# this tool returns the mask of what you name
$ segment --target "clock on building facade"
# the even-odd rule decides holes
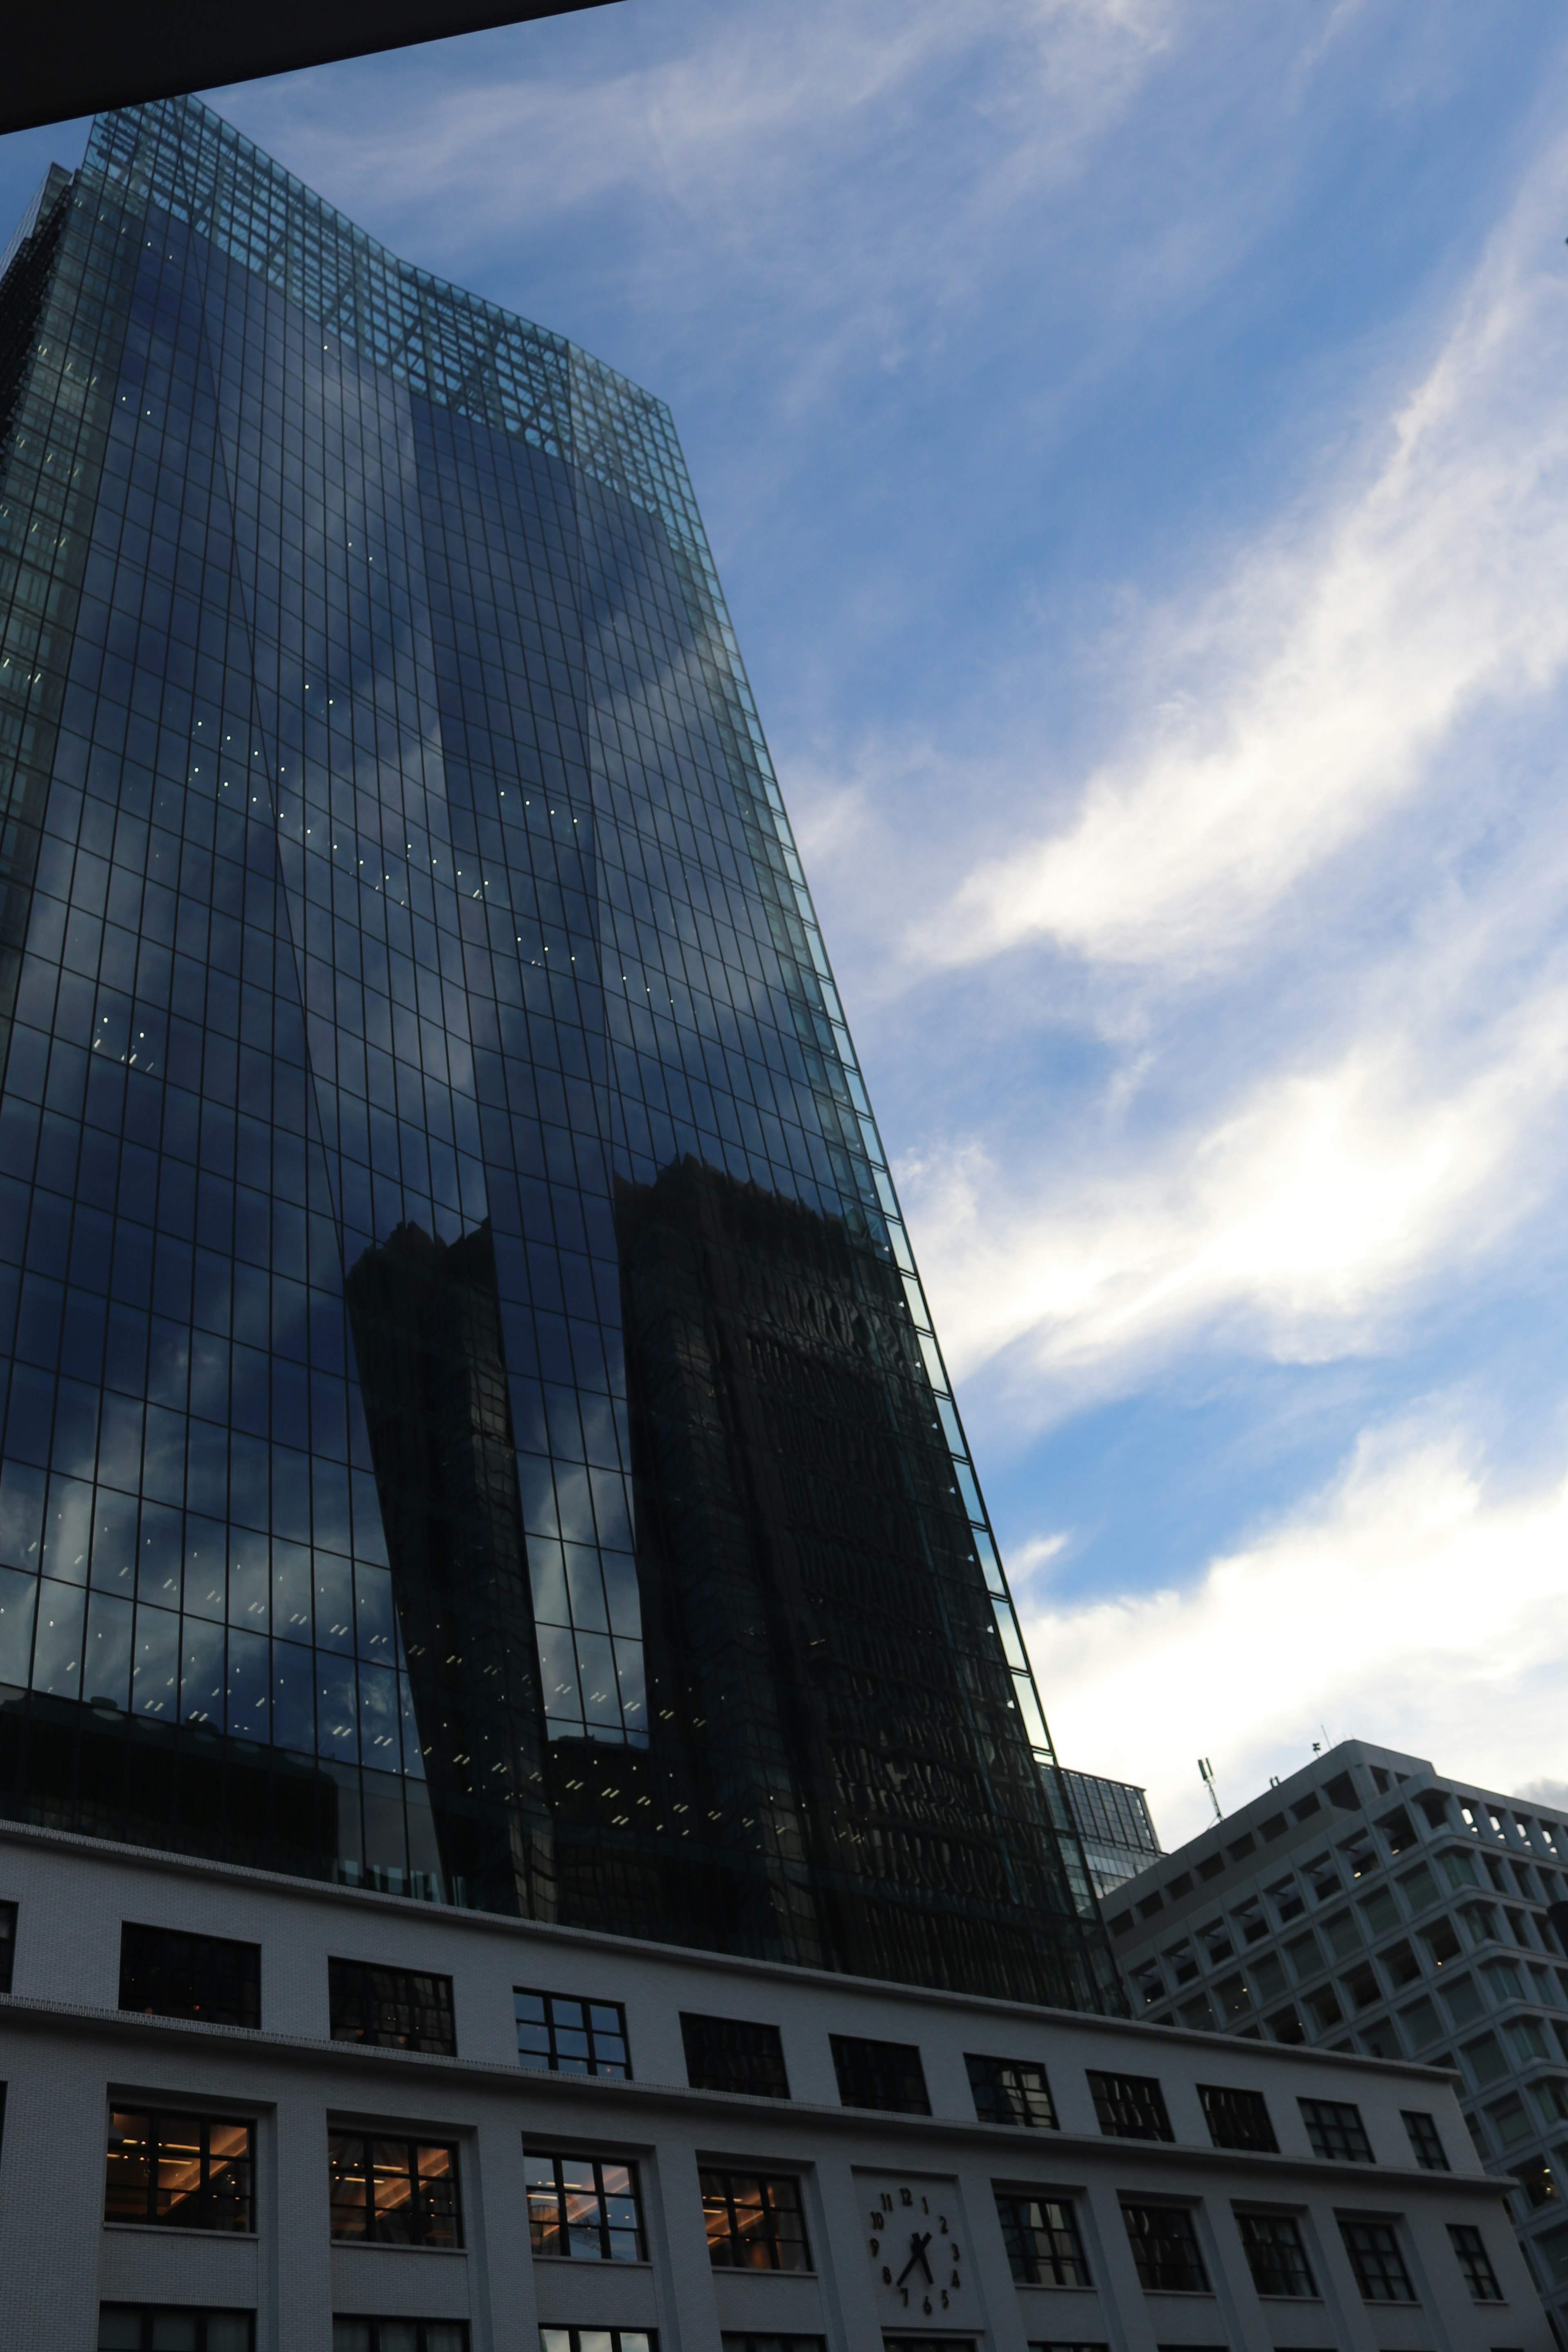
[[[954,2179],[858,2174],[862,2207],[862,2226],[883,2326],[923,2332],[977,2326],[980,2318],[979,2297],[971,2284],[970,2250]]]

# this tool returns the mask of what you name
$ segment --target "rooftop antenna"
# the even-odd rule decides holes
[[[1210,1760],[1205,1759],[1198,1759],[1197,1765],[1200,1776],[1209,1793],[1216,1820],[1223,1820],[1223,1813],[1215,1790],[1214,1769]]]

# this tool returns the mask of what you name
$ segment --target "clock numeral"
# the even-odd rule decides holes
[[[949,2226],[946,2217],[939,2214],[938,2221],[940,2233],[945,2235],[949,2233]]]
[[[869,2240],[869,2250],[871,2257],[875,2260],[879,2254],[880,2249],[879,2238],[874,2237]]]
[[[884,2264],[882,2270],[882,2279],[884,2284],[892,2284],[892,2275],[889,2265]]]
[[[962,2283],[955,2269],[951,2284],[954,2293],[961,2290]]]
[[[883,2191],[880,2196],[879,2201],[881,2209],[885,2211],[892,2211],[893,2200],[890,2192]]]
[[[907,2308],[909,2305],[909,2289],[900,2289],[902,2300],[903,2307]]]
[[[923,2312],[925,2315],[931,2315],[932,2311],[932,2304],[929,2294],[923,2298]]]
[[[942,2306],[944,2310],[950,2307],[948,2290],[941,2290],[941,2301]],[[956,2277],[953,2282],[954,2287],[958,2284]]]
[[[900,2188],[899,2192],[900,2203],[907,2208],[913,2205],[913,2196],[911,2190],[905,2186]]]
[[[871,2210],[869,2216],[869,2228],[874,2232],[879,2232],[883,2225],[883,2218],[882,2210],[879,2207]]]
[[[928,2199],[922,2194],[921,2200],[921,2209],[923,2212],[929,2215],[930,2210]]]

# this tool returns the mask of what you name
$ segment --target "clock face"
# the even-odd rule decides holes
[[[956,2181],[858,2175],[863,2207],[862,2226],[882,2317],[888,2323],[933,2322],[944,2326],[969,2321],[978,2304],[969,2284],[969,2250],[959,2208]]]

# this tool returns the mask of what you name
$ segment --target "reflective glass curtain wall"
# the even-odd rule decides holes
[[[0,297],[1,978],[8,1045],[0,1119],[0,1335],[13,1349],[0,1487],[0,1803],[13,1814],[449,1901],[833,1967],[1100,2008],[1119,1999],[994,1547],[816,920],[668,411],[572,345],[396,261],[193,100],[101,117],[78,174],[52,172],[7,255]]]

